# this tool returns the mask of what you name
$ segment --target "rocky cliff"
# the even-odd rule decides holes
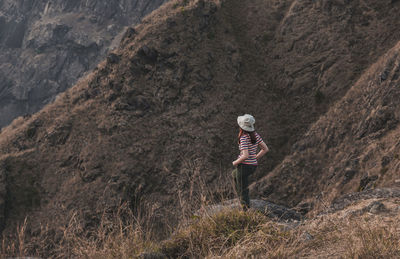
[[[7,125],[13,119],[21,115],[32,114],[54,99],[56,95],[71,87],[82,76],[98,64],[110,50],[118,46],[122,33],[128,25],[136,24],[147,14],[161,5],[166,0],[102,1],[65,1],[1,0],[0,5],[0,127]]]

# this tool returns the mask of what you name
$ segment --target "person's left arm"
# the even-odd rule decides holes
[[[268,152],[269,152],[269,148],[268,147],[265,143],[261,137],[258,133],[256,133],[257,138],[257,142],[255,143],[257,143],[259,148],[260,148],[260,152],[256,155],[256,160],[260,159],[263,156]]]
[[[257,160],[263,156],[268,152],[269,152],[269,149],[267,145],[266,145],[263,141],[259,143],[260,151],[256,156],[256,158]]]

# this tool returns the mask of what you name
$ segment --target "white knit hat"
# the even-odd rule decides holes
[[[253,132],[255,130],[254,127],[255,120],[253,116],[248,114],[246,114],[242,116],[238,116],[237,121],[239,126],[244,130],[249,132]]]

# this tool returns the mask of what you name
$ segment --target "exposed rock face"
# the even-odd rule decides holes
[[[121,38],[121,33],[125,30],[126,26],[138,23],[142,17],[158,7],[167,0],[102,1],[92,0],[51,1],[43,0],[37,1],[29,0],[1,0],[0,5],[0,127],[7,125],[10,121],[18,116],[36,112],[47,103],[54,99],[57,94],[72,86],[79,78],[101,61],[109,50],[117,47]]]

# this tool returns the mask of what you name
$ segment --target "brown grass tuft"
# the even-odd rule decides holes
[[[245,212],[237,210],[227,210],[219,213],[213,216],[208,216],[196,219],[192,224],[187,227],[183,228],[176,233],[168,240],[163,243],[161,249],[164,254],[171,258],[192,257],[203,257],[213,253],[220,254],[237,243],[247,235],[255,232],[260,229],[262,224],[266,222],[267,218],[261,214],[255,211]]]

